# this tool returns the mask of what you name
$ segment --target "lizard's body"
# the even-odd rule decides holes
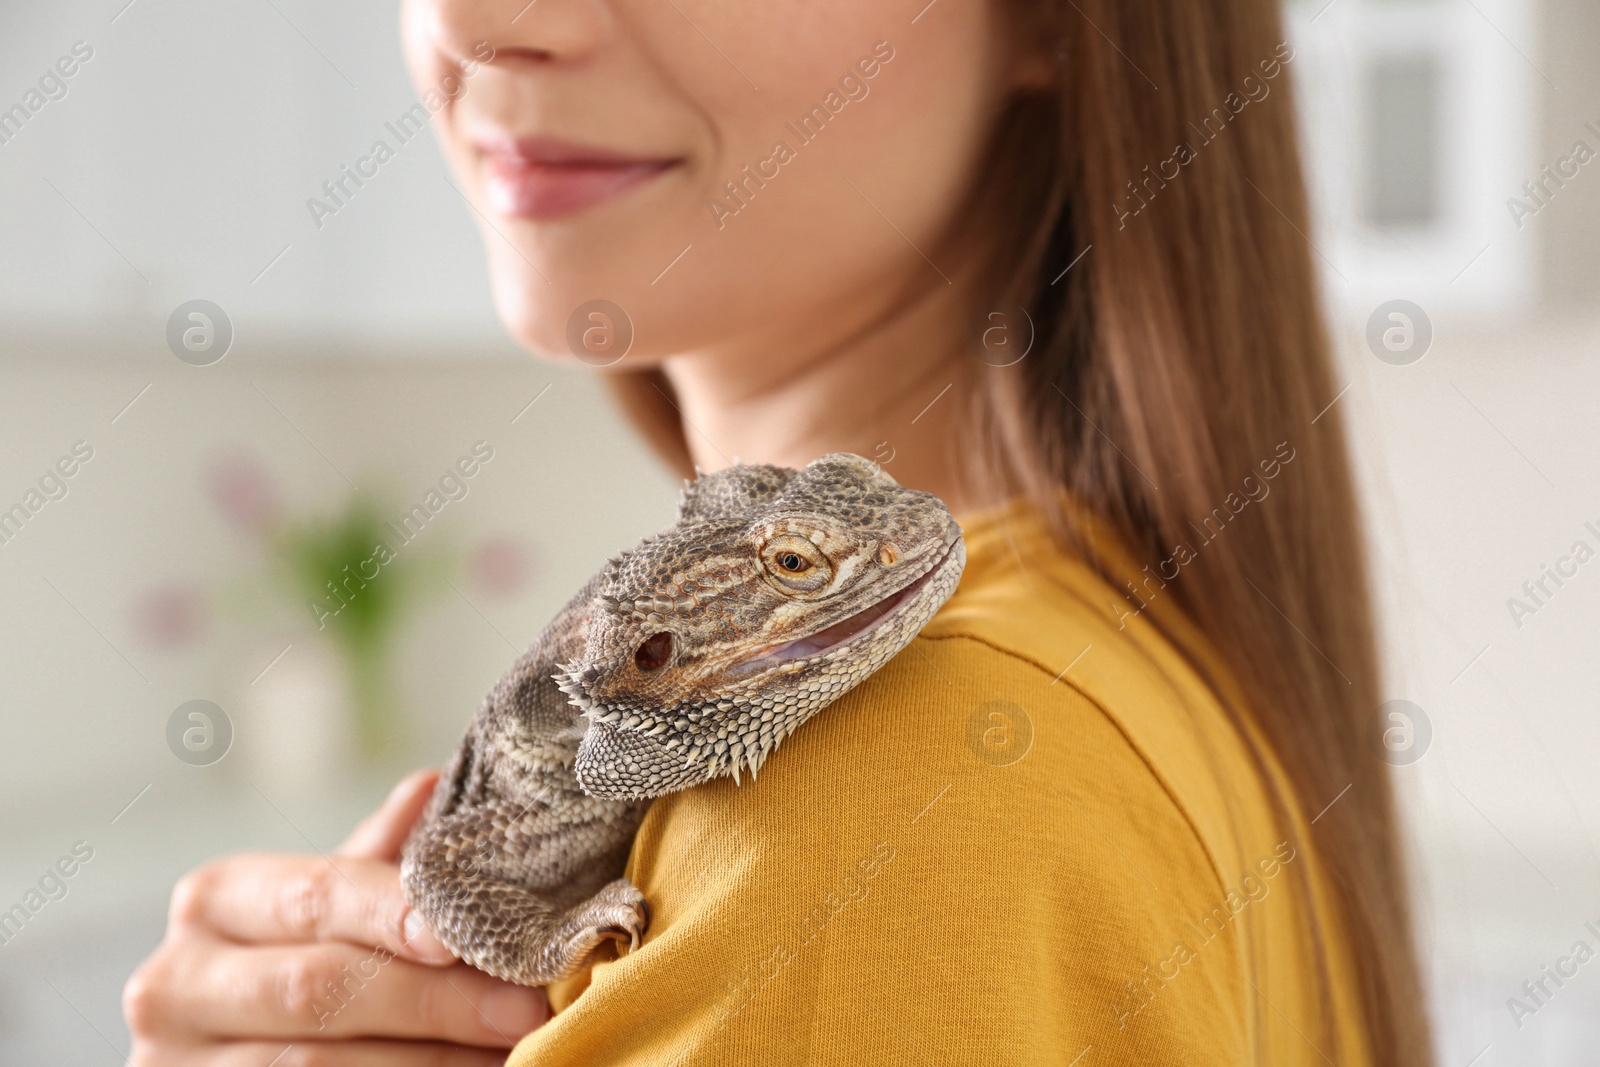
[[[956,587],[965,557],[959,529],[937,497],[900,487],[870,461],[841,452],[799,470],[739,465],[687,485],[676,525],[614,560],[579,592],[490,692],[405,848],[401,874],[408,898],[444,942],[466,962],[508,981],[540,985],[572,973],[604,939],[638,942],[649,919],[643,897],[621,875],[631,842],[652,798],[721,776],[756,770],[786,734],[886,663],[909,642]]]

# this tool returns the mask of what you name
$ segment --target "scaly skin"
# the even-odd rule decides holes
[[[676,524],[612,561],[559,614],[487,696],[405,848],[401,874],[408,900],[459,958],[493,975],[520,984],[541,985],[573,973],[603,941],[615,939],[637,948],[649,914],[638,889],[621,876],[632,840],[651,799],[722,776],[755,773],[784,737],[901,652],[955,589],[966,556],[959,528],[937,497],[900,487],[876,465],[858,456],[836,452],[799,469],[739,465],[686,484]]]

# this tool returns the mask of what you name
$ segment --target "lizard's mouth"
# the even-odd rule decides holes
[[[804,659],[835,650],[876,630],[924,588],[956,562],[952,555],[961,542],[958,527],[952,526],[952,536],[941,553],[923,573],[895,592],[838,622],[809,635],[780,644],[736,666],[733,672],[743,675],[796,660]]]

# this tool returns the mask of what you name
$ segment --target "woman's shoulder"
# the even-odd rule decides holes
[[[1251,823],[1267,819],[1266,795],[1217,699],[1180,653],[1144,620],[1127,618],[1126,605],[1106,583],[1054,545],[1027,511],[1012,509],[967,525],[968,565],[956,594],[912,643],[879,672],[806,723],[773,754],[753,783],[720,782],[658,801],[640,839],[662,832],[691,832],[706,824],[683,816],[715,810],[718,824],[738,827],[741,851],[753,846],[792,856],[834,849],[857,834],[878,834],[893,847],[891,830],[950,839],[968,851],[946,851],[947,861],[1004,862],[1005,851],[1056,839],[1074,847],[1060,850],[1058,876],[1147,883],[1135,852],[1156,857],[1209,898],[1224,892],[1241,854],[1250,853]],[[863,855],[881,844],[861,839]]]
[[[663,1047],[742,1048],[776,1062],[1065,1061],[1094,1045],[1098,1062],[1237,1063],[1247,1059],[1254,1036],[1251,954],[1257,944],[1302,945],[1291,889],[1281,887],[1295,848],[1275,849],[1261,799],[1206,687],[1141,619],[1120,618],[1095,598],[1115,595],[1061,552],[1018,529],[970,524],[968,569],[956,595],[901,655],[789,737],[751,781],[720,780],[656,800],[636,838],[626,872],[652,904],[652,928],[641,950],[551,991],[562,1012],[536,1044],[547,1048],[571,1040],[593,1060],[625,1045],[649,1059]],[[661,1019],[619,1033],[605,1012],[659,991]],[[1257,976],[1252,980],[1289,1010],[1302,1005],[1301,994]],[[1274,978],[1306,973],[1302,959],[1274,958]]]
[[[1002,582],[985,545],[972,544],[962,588],[921,636],[874,676],[808,722],[769,759],[754,782],[721,781],[656,801],[636,841],[629,872],[652,902],[658,936],[694,958],[738,944],[739,973],[763,1003],[825,1017],[892,1020],[913,1012],[947,1011],[979,990],[992,999],[987,1018],[965,1020],[977,1045],[994,1055],[1045,1032],[1078,1048],[1114,1032],[1132,1050],[1177,1028],[1224,1061],[1243,1041],[1239,943],[1230,930],[1203,949],[1209,962],[1155,997],[1156,975],[1192,922],[1227,899],[1228,889],[1180,795],[1116,713],[1149,698],[1145,692],[1093,692],[1086,679],[1120,657],[1083,608],[1045,588]],[[902,1026],[893,1040],[932,1039],[938,1032],[924,1026],[913,1039]],[[775,990],[801,991],[794,1003]]]
[[[1077,744],[1050,757],[1058,772],[1098,783],[1114,770],[1121,787],[1175,812],[1207,856],[1217,881],[1224,886],[1239,863],[1282,839],[1281,808],[1274,798],[1276,766],[1260,745],[1241,708],[1229,706],[1213,685],[1228,683],[1220,662],[1175,607],[1177,589],[1121,554],[1115,564],[1134,578],[1119,587],[1057,541],[1039,511],[1023,503],[966,520],[970,564],[957,593],[924,631],[924,647],[948,648],[989,684],[996,698],[1017,705],[1014,714],[1037,734],[1064,731],[1096,739],[1093,754]]]
[[[773,754],[754,783],[713,785],[657,804],[669,809],[698,797],[725,796],[751,818],[763,816],[765,804],[804,809],[806,824],[852,821],[889,825],[898,808],[907,808],[907,825],[921,825],[958,793],[982,799],[987,812],[1006,804],[1046,821],[1075,805],[1115,798],[1109,807],[1141,823],[1147,836],[1164,829],[1203,853],[1208,819],[1220,798],[1205,791],[1207,775],[1196,772],[1196,751],[1227,752],[1228,728],[1212,693],[1173,646],[1143,620],[1128,617],[1129,606],[1100,578],[1053,543],[1028,509],[1012,508],[967,522],[968,564],[956,593],[912,643],[875,675],[810,720]],[[1239,768],[1230,764],[1212,778],[1228,777]]]

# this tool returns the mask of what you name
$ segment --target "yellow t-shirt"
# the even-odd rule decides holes
[[[1053,542],[1036,511],[1017,503],[964,521],[969,559],[958,591],[913,643],[873,677],[807,723],[740,787],[725,779],[655,801],[636,839],[626,871],[652,904],[652,927],[638,952],[601,962],[550,990],[557,1016],[519,1044],[507,1063],[525,1065],[1038,1064],[1367,1065],[1370,1061],[1355,980],[1306,812],[1275,816],[1264,779],[1213,691],[1148,617]]]

